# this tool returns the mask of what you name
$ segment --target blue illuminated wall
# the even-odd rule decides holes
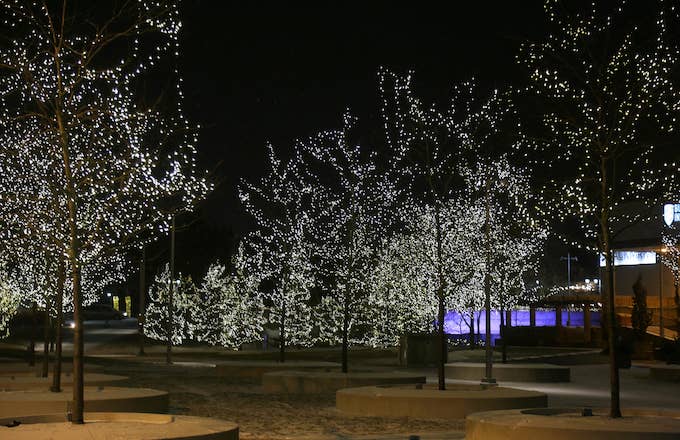
[[[457,312],[449,311],[445,316],[445,331],[449,334],[459,335],[469,334],[469,328],[467,322],[469,319],[469,315],[465,317],[465,321]],[[583,311],[570,311],[562,310],[562,325],[566,327],[569,318],[569,325],[575,327],[583,327]],[[536,326],[555,326],[555,310],[536,310]],[[529,310],[511,311],[511,326],[530,326],[530,321]],[[495,310],[491,312],[491,333],[497,336],[500,332],[500,313]],[[484,311],[475,312],[475,333],[477,333],[477,316],[481,317],[479,321],[480,325],[479,333],[484,334],[486,330]],[[591,312],[591,326],[600,326],[600,316],[599,312]]]

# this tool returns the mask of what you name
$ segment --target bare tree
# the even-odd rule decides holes
[[[542,42],[525,44],[521,58],[528,70],[530,85],[525,95],[539,98],[531,105],[542,110],[541,130],[526,143],[537,148],[535,153],[527,152],[527,158],[543,168],[547,183],[543,192],[546,196],[545,212],[556,219],[567,221],[578,230],[570,244],[585,246],[604,254],[606,263],[605,303],[610,363],[611,417],[620,417],[619,376],[615,358],[617,333],[615,323],[613,253],[612,246],[616,237],[633,224],[647,218],[660,207],[665,194],[672,189],[672,181],[664,178],[671,169],[660,155],[655,131],[668,132],[677,127],[673,115],[680,98],[672,83],[670,75],[678,60],[676,47],[671,47],[669,22],[676,21],[675,12],[664,3],[659,4],[662,9],[640,10],[630,3],[610,10],[595,1],[583,13],[570,9],[574,5],[553,0],[546,2],[546,13],[551,25],[551,34]]]
[[[3,22],[14,24],[7,28],[6,44],[0,49],[0,66],[3,74],[0,80],[0,123],[3,130],[3,167],[7,170],[28,169],[30,178],[43,177],[54,190],[45,196],[45,203],[33,206],[29,213],[37,217],[54,214],[56,210],[46,211],[46,206],[61,207],[66,238],[59,246],[59,254],[66,257],[74,310],[74,377],[72,417],[73,423],[83,423],[83,384],[82,271],[87,266],[135,245],[148,231],[157,228],[168,230],[167,207],[190,206],[208,191],[209,183],[195,175],[195,134],[182,114],[181,103],[182,93],[175,60],[179,50],[178,34],[180,27],[177,5],[166,2],[135,1],[72,5],[66,0],[53,3],[12,0],[0,5]],[[140,93],[140,84],[149,82],[160,70],[170,79],[166,87],[159,87],[153,108],[143,104],[148,98]],[[54,171],[49,177],[39,174],[44,167]],[[16,200],[16,194],[6,194],[6,198]],[[15,211],[12,215],[23,216],[23,212]]]

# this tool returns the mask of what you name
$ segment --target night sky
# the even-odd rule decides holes
[[[251,223],[237,199],[237,183],[242,178],[257,179],[265,172],[265,145],[271,141],[282,155],[291,151],[294,141],[319,131],[338,127],[344,110],[348,108],[368,127],[379,134],[377,74],[380,65],[401,72],[414,70],[418,94],[427,99],[445,101],[452,84],[475,77],[483,87],[499,87],[521,79],[523,74],[515,59],[521,41],[541,39],[546,27],[541,1],[510,2],[506,1],[449,2],[449,8],[437,2],[402,4],[387,2],[220,2],[212,0],[184,1],[181,68],[185,80],[186,108],[190,120],[201,125],[199,150],[202,166],[213,171],[221,184],[192,218],[184,219],[192,225],[178,235],[178,268],[197,273],[217,258],[226,262],[238,237],[250,230]]]
[[[193,0],[184,3],[182,71],[184,75],[187,111],[192,121],[201,124],[199,149],[205,166],[212,169],[217,162],[223,162],[216,173],[225,181],[208,203],[210,221],[233,223],[236,231],[248,226],[237,213],[236,184],[241,177],[257,178],[262,170],[265,146],[268,141],[284,151],[290,149],[294,140],[324,129],[337,128],[344,109],[349,108],[366,123],[378,125],[377,71],[381,65],[400,71],[415,70],[419,90],[428,98],[445,98],[450,84],[473,76],[488,84],[501,85],[517,74],[514,59],[520,40],[540,36],[537,31],[544,27],[541,1],[520,2],[484,1],[449,9],[437,4],[392,5],[388,2],[359,2],[353,7],[340,2],[321,5],[308,2],[267,2],[219,2],[211,0]]]

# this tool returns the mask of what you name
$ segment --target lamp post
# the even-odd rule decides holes
[[[139,301],[138,322],[139,344],[139,348],[138,355],[141,356],[145,355],[144,346],[144,331],[145,309],[146,282],[145,278],[146,272],[146,258],[145,245],[142,243],[139,265]]]
[[[572,257],[568,251],[568,253],[566,257],[560,257],[560,261],[567,261],[567,275],[568,280],[567,293],[568,295],[571,291],[571,261],[578,261],[578,257]],[[570,325],[570,309],[571,308],[567,307],[568,315],[567,323],[567,327],[571,326]]]
[[[168,300],[168,318],[166,332],[167,332],[166,353],[166,364],[172,364],[172,360],[171,356],[172,348],[173,320],[173,299],[175,288],[174,278],[175,250],[175,217],[173,214],[171,226],[170,261],[170,282]]]
[[[485,247],[485,270],[484,283],[485,301],[484,305],[485,309],[485,377],[481,379],[482,384],[491,385],[496,385],[496,381],[492,374],[493,362],[493,352],[491,344],[491,306],[490,301],[491,279],[490,274],[491,258],[490,227],[490,200],[491,180],[487,175],[485,178],[485,221],[484,225]],[[500,186],[504,186],[504,182],[500,180]]]
[[[663,340],[665,335],[663,317],[663,254],[668,250],[663,246],[657,253],[657,263],[659,267],[659,335]]]

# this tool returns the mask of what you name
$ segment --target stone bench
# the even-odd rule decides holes
[[[643,439],[660,440],[680,439],[680,412],[624,408],[624,418],[608,418],[608,409],[594,409],[592,416],[582,416],[582,409],[576,408],[545,408],[537,409],[481,412],[467,416],[465,440],[523,440],[527,439],[578,440],[638,440]]]
[[[288,361],[283,363],[274,361],[228,361],[216,363],[215,371],[218,376],[247,378],[260,379],[266,373],[279,371],[302,370],[336,371],[340,369],[340,364],[332,362],[298,361]]]
[[[274,393],[292,393],[296,394],[307,393],[329,393],[345,388],[385,384],[408,384],[425,383],[427,378],[423,375],[411,374],[396,372],[350,372],[346,373],[338,372],[308,371],[281,371],[267,373],[262,376],[262,384],[265,392]]]
[[[169,397],[167,392],[147,388],[91,387],[86,386],[84,392],[85,407],[90,411],[99,412],[139,412],[160,413],[167,412],[169,403]],[[13,390],[0,392],[0,418],[49,414],[67,414],[73,395],[72,388],[64,387],[62,391],[57,393],[46,390]]]
[[[570,382],[570,368],[568,367],[545,364],[535,364],[531,363],[521,364],[498,364],[494,363],[492,370],[493,378],[498,381],[521,382],[539,382],[543,383],[566,382]],[[457,362],[445,364],[445,375],[447,379],[479,381],[485,376],[485,363],[475,363]]]
[[[160,414],[138,413],[128,413],[86,412],[84,416],[85,424],[75,425],[67,421],[63,414],[23,417],[16,417],[0,420],[0,438],[10,438],[16,440],[30,440],[47,438],[58,439],[81,440],[123,438],[132,440],[145,439],[221,440],[238,440],[239,436],[238,424],[222,420],[200,417]],[[7,427],[19,421],[17,426]]]
[[[419,389],[415,386],[397,386],[389,387],[377,386],[343,389],[336,392],[336,408],[346,414],[358,416],[393,417],[408,417],[428,419],[463,419],[471,413],[493,410],[547,406],[547,395],[539,392],[493,386],[449,384],[444,392],[432,386],[425,386]]]

